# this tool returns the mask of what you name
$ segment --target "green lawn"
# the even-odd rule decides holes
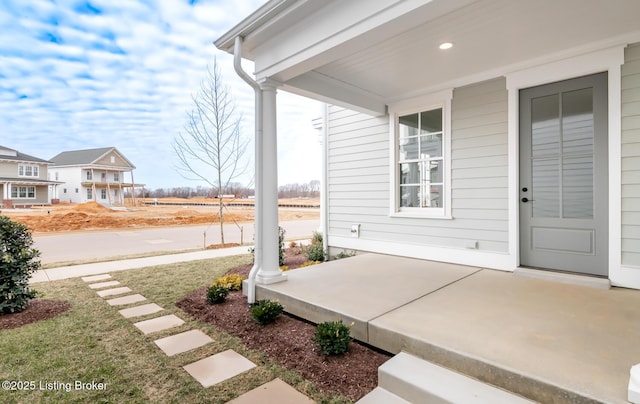
[[[174,306],[177,300],[194,289],[208,284],[234,266],[246,263],[251,259],[248,255],[137,269],[112,273],[113,278],[166,309],[162,314],[175,314],[184,320],[186,324],[172,330],[145,336],[127,319],[118,314],[119,307],[111,307],[79,278],[36,285],[36,289],[48,299],[66,300],[73,305],[70,311],[53,319],[11,330],[0,331],[0,380],[34,382],[34,391],[7,391],[0,388],[0,403],[64,402],[113,403],[181,402],[186,403],[223,403],[277,377],[283,380],[318,402],[349,402],[343,397],[320,394],[311,382],[306,381],[297,374],[274,363],[258,352],[245,349],[239,340],[206,324],[196,321]],[[204,388],[182,369],[183,365],[228,349],[233,349],[258,365],[252,370],[213,387]],[[213,338],[214,343],[174,357],[168,357],[154,345],[153,340],[190,329],[200,329]],[[76,381],[83,383],[105,383],[104,390],[75,390]],[[75,384],[69,391],[65,391],[68,383]]]

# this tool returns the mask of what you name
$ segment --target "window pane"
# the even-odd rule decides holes
[[[410,136],[414,136],[418,135],[418,114],[413,114],[399,117],[399,137],[401,138]]]
[[[400,189],[401,198],[400,199],[400,207],[419,207],[420,205],[419,193],[420,187],[418,186],[401,186]]]
[[[532,138],[532,156],[535,158],[546,156],[555,156],[559,154],[560,150],[560,126],[559,105],[558,94],[536,98],[531,100]]]
[[[429,158],[442,156],[442,134],[436,134],[432,135],[424,135],[420,136],[420,158],[424,159]]]
[[[28,193],[27,197],[30,198],[35,198],[35,187],[28,187]]]
[[[433,208],[439,208],[443,206],[442,202],[443,186],[441,185],[428,185],[423,188],[422,203],[422,207]]]
[[[420,163],[406,163],[400,164],[400,184],[414,184],[419,185],[420,181]]]
[[[421,112],[420,117],[421,118],[420,131],[421,134],[437,132],[442,132],[442,109],[435,109],[425,112]]]
[[[562,190],[563,208],[563,217],[568,218],[582,218],[589,219],[593,218],[594,193],[593,190],[593,157],[591,155],[579,157],[565,157],[563,160],[563,186]]]
[[[594,129],[593,122],[593,88],[587,88],[579,90],[567,92],[562,94],[562,145],[564,154],[593,154]]]
[[[22,176],[24,175],[24,166],[19,166],[19,175]]]
[[[556,218],[560,217],[560,185],[559,181],[560,163],[559,158],[552,158],[550,159],[534,159],[532,162],[532,178],[534,194],[532,204],[532,213],[533,217],[545,217]]]
[[[39,171],[37,166],[34,166],[33,169],[33,176],[38,177],[39,175]]]
[[[409,138],[404,138],[400,139],[400,153],[399,157],[400,161],[412,160],[413,159],[418,159],[419,155],[418,137],[411,137]]]
[[[425,182],[436,183],[443,183],[443,162],[440,160],[433,160],[424,163],[425,170],[424,170],[426,178],[427,174],[429,177],[425,179]]]
[[[30,166],[25,166],[25,175],[28,176],[32,176],[32,167]]]

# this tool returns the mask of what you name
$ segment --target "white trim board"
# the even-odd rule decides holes
[[[495,252],[481,251],[474,249],[451,248],[436,246],[430,246],[355,238],[336,236],[330,235],[329,247],[364,251],[415,258],[420,259],[459,264],[506,271],[513,271],[514,267],[510,267],[511,262],[510,255],[505,253]]]

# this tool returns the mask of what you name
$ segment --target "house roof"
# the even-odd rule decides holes
[[[0,160],[3,160],[29,162],[48,164],[51,164],[51,162],[47,160],[42,159],[17,151],[17,150],[6,147],[0,145]]]
[[[606,2],[590,2],[586,8],[583,0],[540,0],[533,2],[506,0],[353,0],[347,1],[271,0],[215,41],[218,48],[233,54],[235,37],[243,40],[242,56],[255,62],[256,80],[270,79],[279,83],[283,90],[376,115],[383,115],[387,106],[402,100],[509,74],[546,61],[551,57],[573,57],[593,51],[640,41],[640,28],[636,19],[640,12],[640,3],[636,0],[613,0]],[[445,42],[452,42],[454,47],[444,52],[438,46]]]
[[[50,159],[53,164],[57,166],[83,166],[97,164],[97,161],[109,153],[114,152],[120,156],[127,164],[131,169],[136,167],[121,153],[114,147],[103,147],[105,148],[100,148],[66,151],[62,152]]]

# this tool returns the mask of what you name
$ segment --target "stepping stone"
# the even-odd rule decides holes
[[[142,331],[145,335],[148,334],[179,326],[180,325],[184,324],[184,321],[175,315],[174,314],[164,316],[142,321],[134,323],[135,326]]]
[[[159,348],[164,351],[166,355],[171,356],[191,350],[205,345],[213,341],[208,335],[199,330],[193,330],[189,331],[163,338],[154,341]]]
[[[112,286],[120,285],[120,283],[121,282],[113,280],[115,281],[100,282],[91,284],[88,286],[92,289],[99,289]]]
[[[228,402],[227,404],[251,404],[255,403],[268,404],[309,404],[314,403],[314,401],[280,379],[277,378],[256,388],[242,395],[235,399]]]
[[[146,300],[147,299],[143,296],[139,294],[133,294],[135,295],[130,295],[118,298],[111,299],[106,301],[108,304],[114,306],[119,305],[123,305],[135,303]]]
[[[123,317],[128,318],[137,317],[152,314],[164,310],[162,307],[154,303],[142,305],[130,308],[119,310],[119,312]]]
[[[85,282],[89,283],[90,282],[94,282],[102,280],[110,279],[112,278],[110,274],[99,274],[101,275],[97,275],[82,277],[81,279]]]
[[[183,367],[187,372],[206,388],[217,384],[228,379],[251,369],[255,367],[256,365],[241,355],[230,349],[190,364]]]
[[[128,287],[119,287],[121,288],[116,288],[99,291],[97,292],[98,296],[103,297],[122,294],[127,293],[133,291]]]

